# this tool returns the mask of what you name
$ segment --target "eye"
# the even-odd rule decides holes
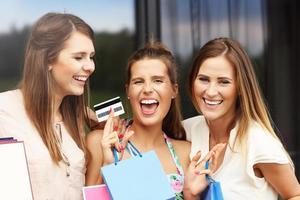
[[[207,83],[209,82],[209,79],[206,77],[198,77],[198,79],[200,82]]]
[[[228,80],[220,80],[219,83],[223,85],[231,84],[230,83],[230,81]]]
[[[154,82],[157,83],[163,83],[163,80],[161,79],[155,79]]]
[[[82,58],[82,56],[75,56],[74,59],[77,60],[81,60]]]
[[[139,85],[137,84],[142,84],[144,82],[141,80],[135,80],[134,79],[133,84]]]

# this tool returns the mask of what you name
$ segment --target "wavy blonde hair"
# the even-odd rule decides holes
[[[239,43],[229,38],[218,38],[208,42],[201,48],[193,62],[191,71],[190,71],[188,83],[188,90],[193,103],[196,109],[200,112],[200,110],[197,104],[194,93],[194,82],[197,76],[197,74],[201,65],[206,59],[223,55],[234,67],[237,83],[238,97],[236,106],[237,110],[237,117],[239,121],[239,124],[237,132],[237,140],[243,142],[250,123],[253,120],[259,123],[264,128],[275,138],[279,140],[273,128],[273,123],[263,98],[261,92],[250,58]]]

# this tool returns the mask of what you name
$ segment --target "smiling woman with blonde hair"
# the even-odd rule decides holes
[[[278,194],[285,199],[300,199],[300,187],[294,172],[294,168],[293,163],[273,129],[271,118],[264,102],[250,59],[238,42],[228,38],[217,38],[206,43],[199,51],[193,63],[189,78],[188,84],[191,98],[195,107],[202,115],[191,118],[184,121],[184,125],[188,138],[192,143],[191,155],[194,155],[198,150],[202,150],[203,153],[207,152],[218,143],[227,143],[227,148],[220,154],[216,173],[211,174],[214,179],[221,182],[224,199],[236,200],[245,199],[277,200]],[[194,198],[204,190],[197,185],[191,183],[185,190],[186,194],[190,194]]]

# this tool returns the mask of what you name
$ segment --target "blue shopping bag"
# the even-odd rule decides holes
[[[218,182],[213,179],[208,175],[206,175],[206,180],[207,180],[209,184],[207,188],[204,192],[201,199],[208,200],[224,200],[222,191],[220,182]],[[208,162],[207,160],[205,167],[207,170],[208,168]]]
[[[163,170],[159,160],[155,152],[151,151],[142,154],[138,152],[139,155],[126,160],[118,161],[115,150],[114,148],[115,163],[105,166],[101,168],[102,175],[107,186],[111,196],[113,200],[170,200],[175,199],[175,195],[172,190],[167,178]]]

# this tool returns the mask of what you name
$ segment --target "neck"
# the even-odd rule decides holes
[[[230,132],[233,127],[234,129],[235,121],[235,116],[233,115],[230,117],[228,117],[224,119],[220,120],[211,121],[207,121],[209,128],[210,136],[213,141],[217,144],[218,143],[225,143],[228,141]]]
[[[133,122],[132,126],[132,130],[134,130],[135,134],[132,136],[130,140],[137,146],[144,151],[149,150],[151,150],[161,145],[162,144],[164,144],[164,140],[163,133],[161,126],[150,126],[152,127],[147,126],[143,126],[134,122]]]

